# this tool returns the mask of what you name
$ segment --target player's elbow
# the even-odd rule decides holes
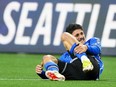
[[[88,46],[88,51],[93,54],[96,55],[100,54],[101,52],[101,48],[97,46]]]

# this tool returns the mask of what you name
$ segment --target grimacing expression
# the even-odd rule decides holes
[[[78,29],[77,29],[73,31],[72,34],[75,38],[76,37],[77,40],[83,44],[85,43],[85,35],[83,31],[84,30]]]

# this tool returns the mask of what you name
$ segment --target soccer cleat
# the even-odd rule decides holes
[[[83,60],[82,65],[83,63],[83,71],[86,72],[93,70],[94,67],[93,66],[91,62],[87,60]]]
[[[47,72],[45,73],[47,77],[51,80],[58,81],[65,81],[65,77],[62,75],[57,71],[53,71],[47,70],[49,71],[45,71]]]

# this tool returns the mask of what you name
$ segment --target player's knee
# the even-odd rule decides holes
[[[50,59],[51,59],[51,55],[44,55],[43,58],[43,60]]]
[[[44,65],[46,62],[52,61],[56,63],[57,63],[57,60],[54,56],[50,55],[44,55],[43,58]]]
[[[67,38],[68,33],[66,32],[64,32],[61,36],[61,40],[64,41],[69,38]]]

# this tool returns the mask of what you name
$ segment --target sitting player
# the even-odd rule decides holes
[[[43,58],[42,63],[36,66],[36,72],[41,78],[46,79],[62,81],[67,80],[94,80],[99,79],[99,77],[103,70],[104,66],[100,57],[101,51],[101,47],[99,39],[94,37],[90,39],[87,41],[85,41],[85,35],[82,26],[81,26],[78,24],[68,24],[70,25],[66,28],[66,32],[63,33],[61,37],[61,39],[67,51],[59,58],[58,59],[51,55],[47,55],[43,56]],[[45,67],[46,71],[43,70],[43,66]]]

